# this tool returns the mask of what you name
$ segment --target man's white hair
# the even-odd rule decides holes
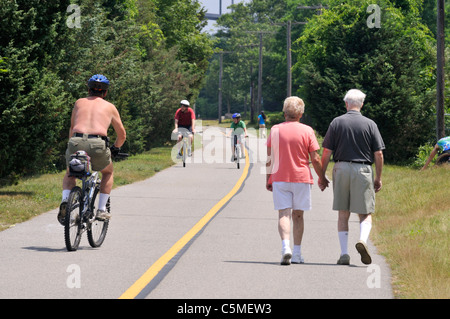
[[[348,91],[343,100],[350,106],[353,107],[360,107],[363,105],[366,95],[361,91],[357,89],[352,89]]]

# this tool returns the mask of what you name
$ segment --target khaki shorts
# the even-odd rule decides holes
[[[375,196],[373,174],[371,165],[343,162],[338,162],[334,164],[333,175],[333,191],[334,195],[333,204],[333,210],[344,210],[359,214],[370,214],[375,212]]]
[[[69,140],[68,145],[65,156],[66,156],[66,165],[68,166],[69,161],[71,160],[70,156],[79,150],[83,150],[87,152],[91,159],[91,164],[92,170],[96,171],[100,171],[102,170],[111,163],[111,156],[110,149],[106,145],[104,140],[100,138],[88,138],[86,134],[82,137],[71,137]]]

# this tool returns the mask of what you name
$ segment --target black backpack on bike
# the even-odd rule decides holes
[[[84,151],[77,151],[77,152],[71,155],[71,160],[69,163],[69,176],[78,177],[89,176],[91,172],[91,165],[90,158],[86,152]]]

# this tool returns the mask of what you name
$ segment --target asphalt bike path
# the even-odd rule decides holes
[[[248,152],[247,165],[241,162],[241,169],[236,169],[236,164],[230,162],[230,139],[214,132],[203,143],[203,150],[196,150],[184,169],[180,162],[146,180],[114,189],[111,197],[112,217],[105,243],[99,248],[91,248],[84,234],[77,252],[67,252],[64,243],[63,227],[56,221],[57,209],[50,211],[0,233],[0,298],[112,298],[168,298],[173,299],[208,298],[252,298],[392,298],[389,268],[369,241],[373,262],[370,266],[362,264],[354,246],[359,237],[359,224],[354,215],[350,221],[349,248],[351,259],[351,266],[338,266],[339,248],[336,228],[337,214],[331,210],[332,191],[329,187],[323,194],[315,184],[313,190],[313,210],[305,213],[305,231],[302,248],[306,264],[285,266],[280,265],[281,245],[277,229],[277,212],[273,210],[272,194],[265,189],[264,163],[254,157],[258,150]]]
[[[281,241],[277,230],[278,212],[273,209],[272,193],[265,189],[265,163],[254,159],[255,151],[250,151],[250,170],[242,188],[211,222],[178,261],[176,265],[146,298],[238,299],[345,298],[393,298],[391,284],[390,269],[382,256],[376,254],[376,249],[369,241],[369,247],[372,258],[372,266],[363,265],[354,246],[359,238],[359,218],[352,214],[349,224],[349,253],[351,257],[349,266],[336,265],[340,252],[337,231],[337,213],[331,210],[333,194],[331,187],[321,192],[317,185],[317,177],[314,173],[315,181],[312,192],[313,210],[304,213],[305,227],[302,245],[302,254],[305,260],[305,264],[280,265],[281,255]]]

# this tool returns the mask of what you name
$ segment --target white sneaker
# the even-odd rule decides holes
[[[300,255],[302,254],[295,254],[292,256],[291,263],[296,264],[303,264],[304,262],[304,258]]]
[[[108,211],[97,210],[97,212],[96,219],[101,221],[105,221],[110,219],[111,217],[111,213],[107,212]]]
[[[282,258],[280,264],[283,265],[290,265],[291,263],[292,253],[290,248],[286,248],[282,250]]]

